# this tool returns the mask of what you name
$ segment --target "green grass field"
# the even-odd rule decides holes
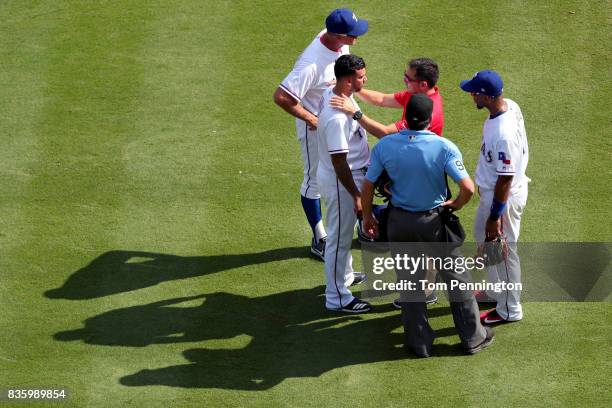
[[[299,203],[301,164],[292,119],[272,103],[272,93],[333,8],[346,4],[317,1],[45,1],[7,0],[0,2],[0,112],[0,388],[68,388],[70,406],[320,406],[381,407],[404,406],[611,406],[612,308],[609,303],[526,303],[524,321],[499,328],[494,346],[473,357],[460,355],[447,303],[431,308],[432,326],[438,330],[434,359],[414,360],[403,351],[399,314],[387,304],[379,304],[374,313],[360,317],[333,315],[323,309],[323,265],[308,255],[309,230]],[[392,92],[403,88],[402,73],[407,59],[428,55],[439,62],[446,117],[445,135],[457,143],[472,174],[476,164],[484,115],[457,85],[483,67],[497,69],[506,80],[505,93],[523,108],[530,145],[530,190],[520,238],[527,242],[612,242],[610,191],[612,84],[612,3],[608,1],[413,1],[351,2],[350,7],[370,22],[370,32],[351,49],[368,63],[369,88]],[[389,124],[401,112],[363,106],[367,114]],[[475,201],[461,212],[470,237]]]

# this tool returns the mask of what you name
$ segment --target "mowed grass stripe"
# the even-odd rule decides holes
[[[49,26],[42,46],[46,52],[41,57],[46,69],[39,78],[44,84],[43,103],[33,136],[36,140],[37,162],[32,169],[33,178],[23,201],[29,226],[16,258],[25,261],[29,267],[11,270],[11,279],[20,284],[22,295],[28,306],[18,308],[20,327],[16,337],[31,339],[14,347],[22,358],[18,367],[10,376],[20,384],[29,384],[33,373],[48,373],[36,379],[41,387],[49,381],[67,386],[75,391],[75,401],[85,405],[99,397],[100,387],[91,388],[92,383],[100,384],[108,374],[97,368],[109,364],[102,351],[97,353],[86,347],[67,348],[65,343],[53,341],[53,334],[74,325],[88,316],[113,305],[112,300],[79,304],[44,298],[43,292],[62,283],[69,275],[91,259],[97,251],[115,247],[119,202],[124,189],[125,172],[120,150],[134,128],[135,98],[142,83],[142,68],[132,60],[141,45],[146,28],[146,16],[139,3],[111,2],[95,4],[72,4],[44,17]]]
[[[37,140],[34,131],[44,105],[43,93],[44,85],[40,80],[45,69],[44,59],[40,57],[45,51],[40,45],[44,41],[48,25],[44,20],[31,17],[37,12],[33,9],[18,7],[18,3],[4,2],[0,8],[0,53],[2,60],[0,72],[0,81],[3,85],[0,109],[4,114],[0,124],[0,138],[3,147],[0,151],[0,234],[0,328],[0,383],[10,384],[7,373],[16,367],[21,356],[12,346],[14,337],[19,339],[21,331],[18,310],[28,305],[20,279],[14,279],[33,267],[21,256],[21,248],[29,233],[29,221],[24,203],[28,200],[28,189],[32,179],[32,169],[38,158]],[[24,21],[30,21],[28,27],[24,26]]]
[[[190,312],[174,299],[184,296],[201,296],[190,304],[194,311],[205,300],[201,295],[216,291],[232,291],[228,284],[228,278],[219,274],[208,276],[205,271],[221,266],[220,272],[225,273],[222,259],[206,261],[206,256],[216,257],[245,250],[236,247],[234,223],[241,222],[238,213],[240,205],[231,203],[235,194],[232,183],[237,174],[231,172],[234,152],[226,148],[229,139],[236,136],[227,126],[233,121],[224,119],[226,80],[231,70],[225,58],[227,44],[224,39],[232,36],[223,17],[227,4],[175,3],[160,2],[155,8],[155,25],[148,35],[141,57],[144,68],[144,85],[139,96],[138,115],[134,137],[123,147],[123,157],[129,177],[129,192],[122,199],[121,227],[122,237],[116,249],[120,251],[151,251],[151,259],[163,259],[164,255],[176,256],[176,261],[163,262],[158,271],[153,263],[148,273],[168,277],[153,285],[119,295],[122,306],[114,309],[120,315],[123,310],[127,316],[131,307],[157,310],[161,320],[148,330],[155,333],[160,329],[160,339],[151,338],[152,342],[165,344],[131,348],[132,359],[124,359],[120,370],[114,371],[108,384],[119,388],[117,392],[125,402],[137,395],[140,402],[153,405],[169,400],[174,404],[192,406],[203,400],[214,405],[223,400],[223,393],[173,387],[127,386],[118,382],[144,370],[158,370],[165,367],[190,363],[182,353],[194,347],[193,341],[163,341],[165,325],[181,327],[212,324],[205,321],[189,321],[178,312],[174,321],[167,321],[162,317],[173,310]],[[176,371],[175,382],[184,383],[193,380],[188,372]],[[147,304],[167,301],[169,307],[154,309]],[[143,270],[146,274],[147,254],[133,262],[143,262]],[[120,350],[112,349],[112,354],[120,354]]]
[[[46,86],[45,95],[46,105],[38,127],[39,159],[30,195],[36,199],[30,210],[33,229],[28,245],[42,256],[53,252],[52,276],[63,279],[73,270],[59,269],[69,265],[78,267],[98,249],[115,247],[120,199],[126,190],[126,176],[120,150],[134,131],[136,97],[142,84],[142,67],[134,60],[146,32],[146,13],[138,7],[138,3],[125,4],[120,10],[114,7],[119,2],[105,2],[93,7],[83,5],[70,7],[53,17],[53,30],[49,32],[47,56],[49,67],[45,77]]]
[[[138,115],[134,133],[123,147],[122,156],[129,175],[127,182],[128,193],[123,197],[121,227],[123,240],[117,249],[155,251],[176,255],[193,255],[216,254],[231,247],[231,241],[226,238],[233,232],[222,222],[227,210],[222,201],[228,192],[228,178],[236,176],[227,170],[228,142],[234,135],[223,120],[225,80],[231,68],[227,68],[225,53],[227,44],[219,39],[225,36],[221,16],[223,6],[203,6],[197,2],[179,5],[173,4],[160,4],[155,8],[156,30],[148,33],[146,50],[140,57],[144,71],[144,85],[138,97]],[[216,243],[211,236],[216,236],[221,242]]]

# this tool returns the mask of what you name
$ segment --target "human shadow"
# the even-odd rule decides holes
[[[385,313],[379,317],[371,315],[365,316],[344,315],[328,311],[324,307],[323,286],[313,288],[296,290],[253,298],[222,292],[170,299],[154,303],[109,311],[86,320],[83,328],[58,333],[54,336],[57,341],[82,341],[88,344],[108,346],[143,347],[148,345],[230,339],[229,344],[236,348],[193,348],[182,352],[188,363],[172,366],[142,370],[119,379],[124,386],[164,385],[173,387],[254,390],[268,389],[289,378],[318,376],[336,368],[369,363],[411,358],[402,346],[403,338],[399,313]],[[457,347],[440,350],[439,355],[459,355]],[[432,309],[432,317],[448,313],[448,308]],[[447,335],[445,328],[439,332],[439,337]]]
[[[308,247],[290,247],[269,250],[255,253],[188,257],[140,251],[132,251],[116,250],[105,253],[95,259],[88,265],[73,273],[61,287],[49,290],[44,293],[47,298],[78,300],[97,298],[119,293],[131,291],[157,285],[162,282],[206,275],[244,266],[297,258],[305,258],[310,257]]]

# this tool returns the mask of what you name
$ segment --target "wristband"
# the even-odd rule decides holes
[[[490,219],[494,221],[498,221],[506,207],[506,203],[504,202],[500,202],[498,201],[494,198],[491,206],[489,218]]]
[[[355,112],[352,118],[357,121],[363,116],[363,113],[359,110]]]

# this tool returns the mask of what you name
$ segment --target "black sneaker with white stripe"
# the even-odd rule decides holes
[[[355,297],[352,302],[338,310],[339,311],[347,313],[351,313],[355,314],[366,313],[372,310],[371,304],[356,297]]]

